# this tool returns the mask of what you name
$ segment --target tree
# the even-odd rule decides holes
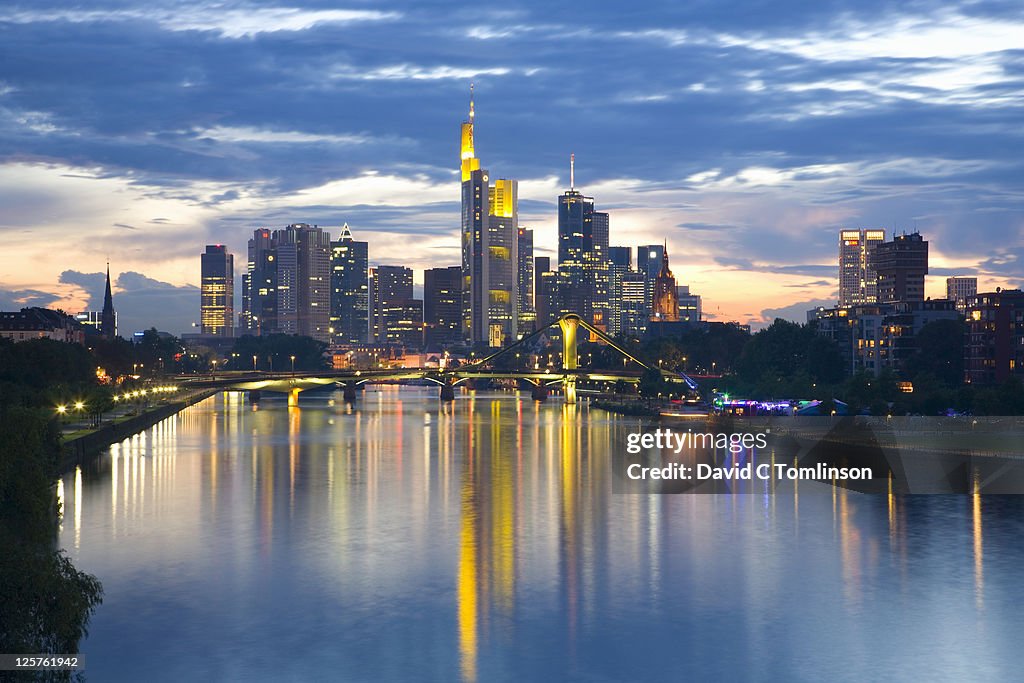
[[[916,352],[906,360],[905,371],[908,377],[915,377],[919,375],[928,374],[935,378],[945,387],[960,387],[964,380],[964,340],[966,325],[960,320],[937,320],[924,325],[916,336]]]

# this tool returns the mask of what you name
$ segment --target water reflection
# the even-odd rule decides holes
[[[265,397],[258,410],[240,394],[220,395],[117,445],[95,467],[69,474],[57,489],[74,522],[62,526],[62,540],[78,566],[101,577],[108,591],[84,650],[96,680],[278,679],[282,671],[305,680],[338,669],[354,680],[615,680],[680,677],[684,672],[700,679],[827,678],[838,680],[1002,677],[1016,649],[1008,639],[1023,623],[1013,606],[1024,595],[1013,571],[1022,558],[1020,504],[970,497],[868,496],[811,483],[776,489],[767,483],[751,495],[614,495],[612,462],[639,421],[553,401],[542,405],[516,395],[464,391],[453,404],[439,403],[432,391],[394,387],[367,389],[354,408],[339,395],[304,395],[297,404]]]

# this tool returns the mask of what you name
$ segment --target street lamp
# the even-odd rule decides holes
[[[257,370],[257,356],[255,353],[252,357],[253,361],[253,369],[255,373]]]
[[[291,363],[291,371],[294,376],[295,370],[295,359],[296,359],[295,355],[291,355],[290,357]]]

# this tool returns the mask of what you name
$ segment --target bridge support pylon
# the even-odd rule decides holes
[[[454,401],[455,397],[454,386],[449,379],[440,385],[440,400],[445,402]]]
[[[356,390],[357,386],[355,381],[344,382],[343,389],[343,400],[347,403],[354,403],[356,400]]]
[[[563,387],[565,398],[565,402],[568,404],[574,404],[577,402],[576,381],[575,377],[570,376],[565,378],[563,381]]]
[[[300,388],[293,388],[288,392],[288,396],[287,405],[290,407],[298,407],[298,400],[300,392]]]

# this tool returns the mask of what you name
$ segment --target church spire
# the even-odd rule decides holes
[[[116,314],[113,307],[109,264],[108,260],[106,271],[106,278],[104,300],[101,316],[101,331],[104,336],[109,339],[113,339],[116,335]]]

